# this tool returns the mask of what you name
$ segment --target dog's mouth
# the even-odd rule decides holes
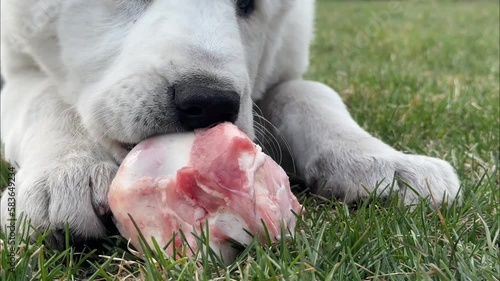
[[[128,152],[129,152],[138,144],[136,143],[120,143],[120,146]]]

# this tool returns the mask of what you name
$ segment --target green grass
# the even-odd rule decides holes
[[[209,254],[203,254],[201,260],[186,259],[177,261],[151,254],[145,259],[138,258],[126,250],[123,239],[111,236],[104,244],[105,252],[82,255],[72,248],[57,252],[41,245],[42,237],[37,243],[29,245],[18,236],[16,251],[17,263],[14,274],[9,272],[8,255],[4,239],[1,255],[0,270],[1,280],[49,279],[76,280],[83,277],[92,280],[132,280],[136,278],[152,280],[393,280],[499,280],[499,207],[500,203],[498,166],[499,154],[499,3],[495,1],[446,2],[424,1],[396,2],[374,1],[323,1],[318,4],[317,39],[312,48],[311,68],[306,77],[328,84],[338,91],[348,105],[353,116],[364,128],[400,150],[444,158],[457,168],[465,194],[464,206],[434,211],[423,203],[414,209],[403,208],[396,200],[368,200],[353,208],[338,202],[300,196],[308,212],[299,223],[294,238],[269,247],[256,244],[250,245],[235,263],[227,267],[220,264]]]

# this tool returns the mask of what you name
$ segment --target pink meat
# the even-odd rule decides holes
[[[183,232],[189,245],[194,252],[198,249],[194,233],[200,234],[200,226],[205,230],[208,221],[210,247],[228,261],[236,257],[230,241],[236,241],[242,244],[248,244],[253,239],[246,231],[255,235],[265,243],[264,223],[273,242],[280,239],[282,225],[291,231],[295,228],[296,218],[292,211],[299,214],[302,207],[291,192],[287,175],[281,168],[243,133],[235,126],[229,123],[224,123],[209,129],[201,130],[191,133],[153,137],[138,144],[129,154],[123,162],[111,186],[108,196],[110,206],[121,234],[132,242],[137,249],[141,249],[138,238],[138,232],[129,217],[131,215],[149,244],[153,236],[161,247],[170,241],[175,233]],[[177,253],[192,255],[191,251],[183,247],[180,237],[176,235],[175,242],[165,250],[171,256],[176,246]]]

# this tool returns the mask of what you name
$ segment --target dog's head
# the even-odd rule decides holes
[[[253,137],[251,97],[254,83],[258,77],[260,65],[266,60],[263,50],[269,44],[273,44],[272,32],[279,28],[277,18],[283,18],[295,0],[69,0],[63,4],[58,31],[63,63],[68,70],[67,87],[72,94],[85,126],[95,137],[122,143],[136,143],[152,135],[196,129],[223,121],[234,122],[249,135]]]

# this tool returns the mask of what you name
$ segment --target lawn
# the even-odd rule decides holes
[[[103,250],[81,254],[71,247],[60,253],[42,246],[41,241],[27,246],[19,235],[16,249],[17,265],[14,273],[10,273],[5,236],[3,240],[0,265],[1,280],[80,280],[133,280],[137,278],[151,280],[438,280],[500,280],[499,242],[500,204],[498,163],[499,157],[499,1],[413,1],[397,2],[375,1],[319,1],[316,40],[312,48],[311,67],[306,78],[324,82],[337,90],[347,104],[354,118],[367,130],[400,150],[443,158],[451,162],[462,180],[465,199],[462,207],[452,206],[448,209],[432,210],[423,203],[413,209],[402,207],[396,199],[382,200],[372,198],[353,207],[334,201],[297,194],[308,211],[300,221],[294,238],[272,246],[250,245],[233,265],[227,266],[220,265],[210,253],[202,255],[201,260],[185,259],[176,261],[151,254],[142,260],[127,251],[123,240],[113,236],[103,242]]]

